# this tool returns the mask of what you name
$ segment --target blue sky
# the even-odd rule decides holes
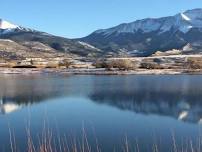
[[[148,17],[160,17],[164,16],[173,15],[177,13],[182,12],[188,9],[198,8],[202,8],[202,0],[1,0],[1,7],[0,18],[2,18],[16,24],[21,25],[43,31],[53,34],[66,37],[73,38],[86,36],[95,30],[103,28],[107,28],[126,22],[131,22],[140,19]]]

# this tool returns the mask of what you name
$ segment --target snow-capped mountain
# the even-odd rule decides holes
[[[49,50],[49,53],[57,53],[61,54],[62,53],[66,55],[66,54],[83,56],[87,56],[93,54],[95,54],[100,50],[86,43],[78,41],[71,40],[67,38],[60,37],[49,34],[48,33],[39,31],[21,26],[13,24],[5,20],[0,19],[0,51],[3,53],[0,53],[0,57],[2,56],[4,59],[6,53],[9,59],[11,55],[12,56],[16,56],[18,58],[27,57],[25,56],[30,56],[34,57],[36,55],[32,55],[31,56],[32,52],[36,52],[36,50],[41,51],[37,53],[38,56],[45,51]],[[21,54],[26,54],[22,56],[18,55]],[[5,40],[7,41],[2,41]],[[4,49],[3,51],[1,50]]]
[[[145,55],[149,55],[153,53],[158,50],[164,51],[172,49],[180,49],[187,44],[198,41],[202,41],[202,9],[196,9],[192,10],[189,10],[182,13],[177,14],[173,16],[158,18],[149,18],[141,20],[136,21],[131,23],[125,23],[108,29],[104,29],[98,30],[94,32],[90,35],[81,39],[81,40],[91,44],[98,48],[103,49],[107,51],[119,52],[121,50],[125,50],[129,52],[135,50],[139,50],[138,54]]]
[[[17,25],[11,23],[5,20],[1,19],[0,20],[0,34],[1,36],[4,35],[17,32],[23,32],[21,31],[28,32],[38,32],[34,30],[33,29],[27,28]]]
[[[4,20],[0,19],[0,29],[14,29],[19,27],[20,26],[15,25]]]
[[[12,32],[13,32],[18,28],[20,27],[9,22],[2,19],[0,19],[0,35],[5,34]]]
[[[99,30],[94,33],[101,33],[104,35],[110,35],[114,33],[115,31],[117,34],[122,33],[135,33],[139,31],[140,30],[144,33],[150,33],[148,32],[158,31],[159,34],[169,31],[173,28],[176,30],[178,30],[184,33],[187,33],[190,29],[195,28],[202,28],[202,9],[194,9],[196,10],[187,11],[183,13],[180,13],[174,16],[161,18],[155,19],[156,18],[151,18],[140,20],[130,23],[122,24],[118,26],[114,27],[110,29],[100,30]]]

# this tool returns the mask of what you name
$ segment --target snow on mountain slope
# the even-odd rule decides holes
[[[116,53],[118,54],[123,52],[132,56],[148,56],[153,54],[159,50],[163,52],[171,50],[176,49],[180,50],[189,43],[192,47],[194,43],[200,44],[200,47],[193,47],[198,48],[188,52],[192,53],[196,53],[202,52],[202,9],[193,9],[171,16],[159,18],[148,18],[129,23],[125,23],[108,29],[104,29],[98,30],[83,38],[80,38],[79,41],[85,42],[94,46],[102,50],[106,53],[110,54],[110,52]]]
[[[121,33],[134,33],[138,31],[139,30],[143,30],[141,31],[147,32],[154,31],[160,28],[161,24],[160,22],[156,21],[156,19],[147,19],[143,20],[139,20],[135,22],[131,23],[125,23],[115,27],[108,29],[99,30],[94,33],[99,33],[97,34],[103,33],[105,35],[110,35],[114,33],[114,32]]]
[[[11,33],[23,31],[26,32],[36,32],[35,30],[28,28],[24,28],[24,27],[13,24],[5,20],[1,19],[0,20],[0,35],[10,34]],[[46,34],[45,32],[44,34]]]
[[[0,49],[1,50],[6,50],[3,48],[8,48],[8,50],[6,51],[1,51],[0,58],[3,53],[3,55],[7,53],[8,55],[7,57],[8,59],[12,57],[12,53],[16,54],[16,58],[29,57],[29,56],[36,57],[40,56],[42,57],[47,56],[45,57],[57,55],[62,55],[67,56],[65,55],[74,56],[87,56],[94,55],[94,56],[98,54],[100,50],[86,43],[80,43],[76,41],[66,38],[57,36],[44,32],[28,28],[21,26],[15,25],[7,21],[0,19],[0,40],[1,38],[0,46],[3,45]],[[15,43],[20,44],[18,45],[23,47],[19,47],[17,49],[16,45],[12,45]],[[24,54],[20,55],[16,53],[14,52],[19,52]],[[8,41],[10,41],[9,45]],[[5,40],[4,42],[2,41]]]
[[[186,33],[191,29],[196,27],[197,28],[202,28],[202,9],[193,9],[195,10],[190,10],[183,13],[180,13],[174,16],[159,18],[150,18],[134,21],[136,22],[122,24],[118,26],[108,29],[104,29],[96,31],[95,33],[100,34],[104,34],[102,35],[108,36],[115,33],[117,34],[122,33],[136,33],[137,31],[141,31],[144,33],[152,32],[154,31],[158,31],[159,34],[166,32],[172,29],[173,28],[176,30],[178,30],[184,33]]]
[[[20,27],[16,25],[15,25],[4,20],[0,19],[0,29],[4,29],[2,30],[9,29],[14,29]]]
[[[183,19],[187,21],[191,21],[191,19],[187,16],[184,14],[182,13],[180,14],[182,18]]]
[[[15,25],[4,20],[0,19],[0,35],[8,34],[9,33],[13,32],[18,28],[20,27],[16,25]]]
[[[98,51],[102,51],[101,50],[89,44],[84,42],[78,41],[78,43],[87,48],[90,48]]]

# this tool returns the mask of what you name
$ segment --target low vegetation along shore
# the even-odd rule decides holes
[[[10,74],[19,73],[55,73],[78,74],[95,74],[100,75],[104,74],[108,75],[123,74],[181,74],[185,73],[192,74],[202,74],[202,55],[172,55],[168,56],[154,56],[150,57],[118,58],[102,58],[96,59],[80,58],[76,59],[70,58],[51,58],[47,59],[39,58],[28,58],[24,60],[18,61],[0,61],[0,73]]]

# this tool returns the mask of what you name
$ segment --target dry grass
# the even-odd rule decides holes
[[[190,58],[187,58],[187,63],[186,61],[185,67],[189,69],[202,69],[202,58],[198,58],[194,57],[196,58],[192,57],[188,57]]]
[[[26,130],[27,134],[27,152],[102,152],[102,149],[98,143],[98,140],[95,138],[94,140],[95,142],[93,146],[89,143],[85,130],[83,130],[81,139],[76,139],[75,137],[71,137],[71,140],[68,139],[66,135],[60,136],[55,137],[51,131],[50,130],[46,130],[46,131],[42,133],[42,135],[38,137],[38,141],[33,142],[31,131],[28,129]],[[192,140],[187,140],[180,145],[177,145],[176,139],[174,135],[173,134],[172,139],[173,141],[171,147],[171,151],[169,152],[201,152],[201,148],[202,142],[201,138],[198,139],[198,144],[194,145]],[[123,144],[121,150],[119,147],[119,151],[124,152],[141,152],[141,146],[137,140],[133,143],[130,142],[126,136],[123,141]],[[11,129],[9,129],[10,143],[10,151],[13,152],[21,152],[17,147],[16,141],[14,133]],[[164,152],[160,150],[163,148],[161,147],[163,146],[157,143],[154,143],[151,148],[150,152]],[[116,148],[114,148],[114,152],[116,152]]]
[[[132,61],[129,59],[120,59],[106,60],[102,59],[104,60],[97,60],[93,65],[97,68],[105,68],[109,70],[115,68],[121,70],[134,70],[138,67],[136,67],[136,63]]]
[[[29,152],[104,152],[106,151],[102,151],[102,147],[99,144],[99,143],[94,130],[93,137],[94,135],[93,144],[92,146],[92,138],[89,143],[87,132],[84,127],[82,127],[81,132],[81,136],[80,138],[73,136],[69,136],[65,134],[62,134],[62,135],[58,132],[56,133],[51,130],[45,122],[44,123],[43,128],[40,135],[37,134],[37,141],[36,138],[33,140],[34,135],[32,133],[30,127],[31,129],[30,122],[29,124],[26,128],[27,142],[26,151]],[[202,144],[202,138],[199,136],[197,140],[195,142],[190,139],[183,139],[180,145],[177,140],[174,132],[171,132],[172,144],[171,142],[170,148],[170,152],[201,152],[202,150],[201,148]],[[129,141],[128,137],[126,135],[121,142],[124,144],[120,145],[118,152],[141,152],[142,148],[142,146],[138,140],[139,139],[135,139],[133,142]],[[10,151],[13,152],[21,152],[16,141],[14,130],[12,130],[10,126],[8,126],[10,143]],[[150,152],[165,152],[163,151],[162,150],[164,145],[161,145],[161,141],[160,143],[155,137],[153,140],[153,144],[150,149]],[[118,147],[114,147],[114,151],[112,152],[116,152]]]

